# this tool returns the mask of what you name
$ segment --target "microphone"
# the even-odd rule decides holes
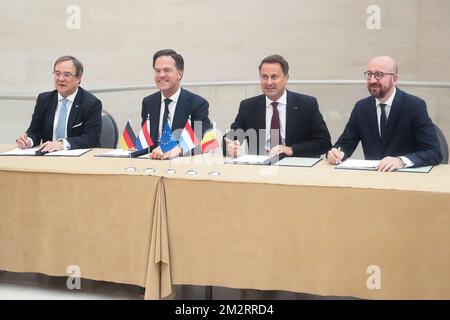
[[[131,154],[130,152],[130,157],[132,158],[136,158],[138,157],[149,153],[149,149],[147,148],[145,148],[145,149],[132,152]]]

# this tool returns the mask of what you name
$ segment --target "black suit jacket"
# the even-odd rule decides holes
[[[397,88],[396,94],[393,101],[387,122],[387,127],[382,140],[379,135],[375,98],[371,96],[361,100],[356,103],[344,131],[336,143],[335,148],[340,147],[345,154],[346,159],[351,156],[361,140],[364,153],[366,159],[371,160],[379,160],[387,156],[405,156],[413,162],[416,166],[431,165],[435,165],[440,163],[442,156],[433,123],[428,114],[425,101],[415,96],[406,93]]]
[[[101,125],[102,125],[101,118],[102,105],[100,100],[90,93],[79,87],[71,108],[67,124],[67,140],[71,146],[71,149],[100,147],[100,143]],[[58,102],[58,92],[55,90],[39,94],[30,125],[27,131],[27,135],[33,140],[34,147],[38,145],[42,142],[53,141],[53,127],[55,114]]]
[[[198,139],[202,139],[204,132],[211,128],[211,123],[208,117],[209,109],[209,104],[205,99],[189,91],[182,88],[178,99],[172,124],[172,130],[174,138],[177,140],[190,116],[191,121],[191,125]],[[142,120],[141,126],[146,120],[148,114],[150,117],[150,135],[154,143],[154,144],[150,149],[150,151],[157,147],[159,123],[161,107],[161,92],[159,91],[144,98],[142,104],[142,110],[141,114]]]
[[[302,157],[316,157],[327,152],[331,146],[331,138],[327,127],[320,112],[316,98],[298,93],[287,91],[286,122],[286,131],[285,144],[293,149],[293,156]],[[236,138],[242,143],[245,137],[249,143],[249,154],[265,154],[266,107],[266,98],[264,94],[241,101],[239,110],[235,120],[231,125],[231,130],[226,136],[232,140]],[[250,129],[256,130],[256,147],[254,142],[249,141],[249,136],[242,133]],[[226,143],[223,143],[225,155],[226,149]],[[235,132],[241,128],[242,132]]]

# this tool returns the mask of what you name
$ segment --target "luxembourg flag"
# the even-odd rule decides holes
[[[140,151],[148,148],[154,145],[150,135],[150,124],[149,117],[148,115],[147,119],[143,125],[139,134],[137,138],[136,139],[136,149]]]
[[[200,142],[195,135],[195,134],[189,123],[189,119],[186,123],[184,128],[180,136],[178,141],[180,146],[183,150],[183,154],[184,153],[188,152],[200,144]]]

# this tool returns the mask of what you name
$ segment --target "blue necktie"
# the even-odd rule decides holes
[[[67,109],[67,105],[69,101],[69,100],[65,98],[64,97],[61,101],[61,106],[60,108],[58,120],[56,128],[55,135],[56,140],[67,138],[65,137],[66,127]]]

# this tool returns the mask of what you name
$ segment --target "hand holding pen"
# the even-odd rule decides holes
[[[342,152],[340,147],[336,148],[333,148],[328,152],[327,157],[327,161],[331,164],[336,165],[340,164],[345,155],[344,152]]]

